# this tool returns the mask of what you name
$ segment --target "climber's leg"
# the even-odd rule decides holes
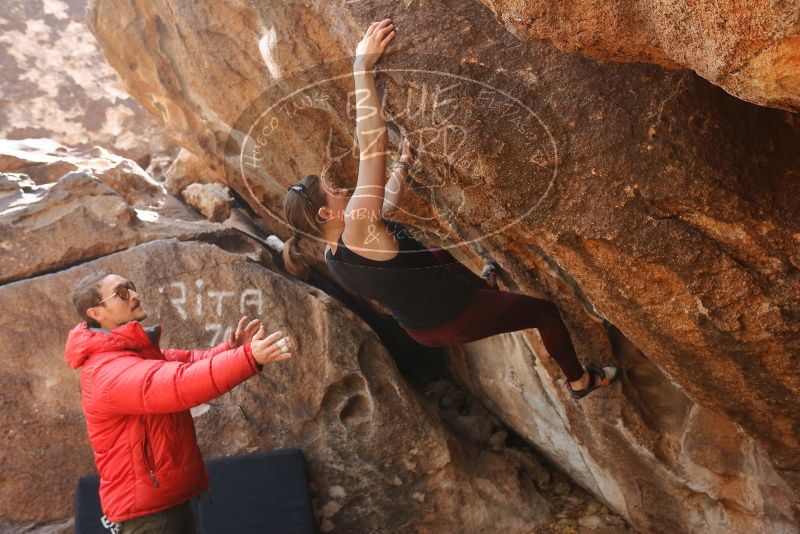
[[[570,383],[580,380],[584,375],[584,369],[578,360],[568,331],[561,318],[557,307],[549,301],[511,292],[479,288],[474,290],[473,296],[466,310],[455,319],[437,328],[419,331],[409,330],[409,335],[422,344],[432,346],[444,346],[461,344],[502,333],[516,331],[528,328],[537,328],[547,351],[560,367]]]

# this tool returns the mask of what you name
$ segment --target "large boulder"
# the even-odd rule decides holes
[[[640,0],[622,3],[608,0],[569,2],[554,0],[481,0],[514,35],[525,41],[543,41],[566,52],[582,54],[602,62],[652,62],[669,68],[686,67],[737,97],[761,105],[800,112],[800,11],[796,2],[721,2],[709,3],[684,1]]]
[[[796,289],[800,208],[792,196],[800,154],[800,124],[792,114],[742,102],[690,72],[643,64],[600,65],[538,43],[520,42],[498,25],[483,6],[466,0],[453,3],[312,2],[286,8],[285,3],[175,2],[133,3],[127,0],[95,0],[90,7],[89,24],[130,93],[161,118],[181,143],[219,173],[226,169],[228,182],[270,225],[281,219],[280,199],[289,184],[308,173],[322,173],[342,184],[353,185],[357,160],[353,153],[352,84],[348,56],[369,21],[392,15],[399,35],[379,66],[378,84],[393,122],[423,149],[405,219],[419,228],[422,240],[459,243],[468,256],[488,252],[499,260],[510,288],[555,300],[571,331],[581,360],[618,362],[625,370],[622,385],[575,404],[559,382],[562,375],[541,349],[538,360],[495,356],[491,368],[469,365],[463,374],[479,385],[492,376],[509,377],[479,390],[490,405],[494,398],[513,397],[514,402],[494,403],[499,414],[527,440],[539,446],[643,531],[686,530],[710,523],[709,512],[725,518],[728,525],[796,529],[800,463],[799,376],[795,371],[800,335],[800,304]],[[720,435],[703,430],[709,420],[738,434],[724,448],[732,463],[721,466],[696,454],[704,442],[720,445]],[[550,401],[545,409],[511,377],[524,372],[526,388],[541,383]],[[626,358],[615,345],[618,331],[641,358]],[[665,421],[686,421],[687,428],[658,438]],[[646,480],[624,464],[650,467]],[[762,448],[746,461],[741,457],[752,442]],[[667,458],[677,440],[683,442],[680,455]],[[741,469],[724,488],[722,474]],[[750,501],[772,495],[769,506]],[[667,522],[662,510],[679,510]]]
[[[174,195],[179,195],[187,186],[197,183],[201,184],[216,183],[225,178],[219,176],[209,169],[207,161],[204,157],[198,156],[187,150],[181,148],[175,158],[170,160],[170,164],[165,170],[163,174],[163,183],[168,192]]]
[[[405,385],[389,355],[375,334],[355,315],[325,293],[273,271],[267,256],[254,243],[219,235],[216,244],[170,240],[151,242],[58,272],[0,286],[0,342],[5,354],[0,370],[4,387],[0,397],[1,428],[0,519],[11,525],[57,522],[71,515],[77,478],[94,470],[80,405],[79,374],[63,362],[64,339],[77,318],[67,298],[69,288],[84,274],[104,267],[136,281],[150,322],[164,326],[163,347],[207,347],[221,342],[242,313],[263,318],[270,331],[290,332],[297,345],[292,360],[273,365],[224,396],[193,410],[203,451],[209,457],[289,447],[301,447],[308,461],[312,494],[321,531],[356,532],[380,531],[481,532],[525,532],[552,519],[550,509],[524,468],[494,452],[468,447],[444,427],[432,407]]]
[[[117,76],[104,60],[84,20],[87,0],[32,1],[22,0],[8,0],[3,3],[3,14],[0,22],[0,139],[49,138],[71,146],[88,149],[95,145],[105,146],[146,166],[152,154],[172,150],[173,144],[154,118],[123,90]]]
[[[92,259],[148,241],[173,237],[183,239],[223,229],[220,225],[202,220],[172,197],[133,161],[117,156],[97,147],[87,152],[71,150],[50,141],[5,141],[0,141],[0,250],[0,283],[21,279]]]
[[[0,172],[22,173],[28,175],[35,183],[42,185],[54,182],[71,171],[87,171],[96,176],[106,185],[118,192],[130,204],[140,208],[149,208],[163,203],[165,196],[165,189],[135,162],[98,146],[83,150],[65,146],[50,139],[40,138],[36,139],[12,140],[0,139]]]

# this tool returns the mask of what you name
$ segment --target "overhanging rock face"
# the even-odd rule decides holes
[[[669,67],[686,67],[737,97],[756,104],[796,111],[800,110],[800,11],[796,2],[702,2],[647,0],[628,2],[596,1],[560,2],[556,0],[481,0],[512,33],[521,39],[543,41],[566,52],[577,53],[605,62],[650,62]]]
[[[387,2],[261,3],[257,8],[224,2],[137,2],[97,0],[90,8],[90,22],[107,58],[139,101],[158,116],[186,148],[228,174],[229,184],[271,224],[279,224],[281,197],[287,186],[305,174],[325,172],[333,181],[353,185],[357,162],[352,153],[353,122],[347,59],[319,66],[347,56],[370,21],[392,15],[399,34],[379,66],[378,83],[393,121],[424,149],[414,177],[417,187],[403,219],[424,231],[423,239],[462,243],[461,250],[484,250],[497,257],[514,289],[553,299],[570,327],[582,361],[615,361],[627,369],[622,385],[576,405],[558,382],[561,374],[542,350],[523,348],[464,370],[486,400],[531,442],[555,449],[551,456],[644,531],[704,528],[796,528],[795,505],[800,487],[800,407],[793,401],[800,389],[796,368],[800,342],[798,272],[800,265],[800,207],[790,192],[796,189],[800,159],[800,124],[791,113],[754,106],[736,99],[692,73],[639,64],[605,66],[534,43],[521,43],[494,21],[486,7],[470,2],[398,6]],[[542,395],[528,394],[511,377],[518,364],[526,387],[541,383],[552,411],[534,428],[524,417]],[[731,462],[722,465],[698,453],[706,442]],[[647,483],[626,465],[650,466]],[[667,525],[662,509],[679,510]],[[730,429],[730,440],[706,426]],[[521,355],[541,355],[536,363]]]

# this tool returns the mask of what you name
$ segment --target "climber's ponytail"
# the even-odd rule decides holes
[[[294,234],[285,241],[283,246],[282,255],[285,268],[290,274],[301,280],[306,280],[309,276],[310,272],[310,268],[304,254],[300,249],[298,241],[299,241],[300,234]]]
[[[313,238],[321,238],[323,234],[322,223],[318,215],[318,210],[326,205],[327,199],[320,178],[315,175],[307,175],[302,181],[290,186],[283,200],[284,215],[293,232],[293,236],[285,241],[282,253],[285,269],[294,276],[306,280],[310,273],[309,263],[305,255],[300,249],[298,241],[301,235]]]

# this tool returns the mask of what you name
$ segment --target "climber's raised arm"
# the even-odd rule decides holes
[[[402,199],[405,188],[405,181],[408,175],[410,168],[414,163],[414,155],[410,144],[406,136],[402,137],[399,148],[400,155],[397,162],[392,166],[392,172],[386,184],[382,210],[382,217],[386,219],[393,217]]]
[[[360,156],[358,177],[355,190],[347,206],[347,214],[345,218],[346,232],[356,238],[367,231],[368,226],[380,220],[384,197],[384,189],[386,182],[386,172],[385,168],[387,141],[387,131],[380,100],[376,87],[372,69],[395,34],[390,19],[371,24],[356,49],[354,68],[356,119],[356,127]]]

